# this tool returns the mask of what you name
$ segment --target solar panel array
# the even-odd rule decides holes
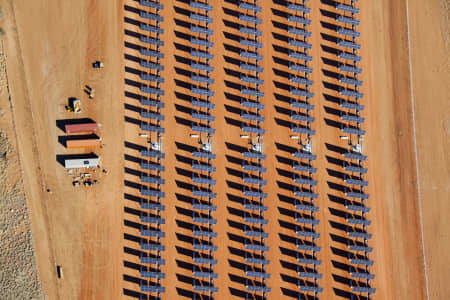
[[[363,155],[363,138],[366,131],[361,128],[365,120],[360,115],[364,107],[360,102],[364,95],[359,90],[362,83],[358,78],[363,70],[358,65],[362,59],[357,53],[361,46],[357,41],[360,35],[356,28],[360,22],[358,18],[359,9],[355,7],[355,1],[349,1],[350,4],[336,3],[337,21],[339,25],[337,32],[339,39],[337,44],[340,50],[337,56],[340,62],[338,68],[340,72],[340,82],[342,86],[339,91],[342,98],[340,106],[344,109],[340,115],[342,133],[347,135],[353,143],[349,147],[349,151],[343,154],[344,168],[346,173],[343,180],[345,185],[346,205],[346,229],[348,237],[348,255],[350,280],[349,284],[353,292],[362,294],[370,299],[375,290],[371,282],[376,276],[370,272],[374,262],[369,258],[373,249],[368,246],[371,235],[368,231],[371,221],[367,219],[370,208],[366,206],[366,202],[369,197],[365,190],[369,183],[363,178],[368,170],[364,166],[367,156]]]
[[[160,74],[164,69],[160,62],[164,55],[160,52],[160,48],[164,43],[159,38],[165,31],[160,27],[163,19],[160,15],[160,10],[164,8],[159,2],[140,0],[140,13],[139,28],[145,33],[140,35],[141,46],[140,51],[144,58],[140,60],[140,66],[141,92],[148,96],[141,96],[140,103],[142,105],[140,113],[141,117],[141,130],[148,132],[148,148],[141,151],[141,174],[140,178],[141,186],[141,205],[140,222],[141,236],[140,245],[141,249],[140,258],[141,265],[140,270],[141,279],[139,281],[141,292],[154,294],[158,297],[165,292],[165,287],[161,286],[161,279],[165,278],[165,274],[161,270],[161,266],[165,264],[165,259],[162,258],[162,253],[165,249],[161,240],[166,236],[161,227],[165,224],[165,220],[160,216],[165,207],[162,202],[166,194],[161,190],[166,181],[161,177],[165,169],[162,162],[165,156],[161,148],[161,139],[164,132],[161,122],[165,119],[160,110],[165,106],[161,99],[165,92],[159,87],[164,81]]]
[[[260,41],[262,34],[258,27],[262,22],[260,15],[262,8],[257,0],[245,1],[240,1],[235,5],[238,15],[235,20],[240,32],[244,36],[240,38],[240,56],[242,60],[240,64],[241,121],[242,136],[248,136],[252,148],[242,153],[243,165],[242,164],[243,173],[242,182],[244,199],[242,205],[243,216],[241,221],[244,226],[244,258],[246,262],[244,267],[245,277],[245,287],[248,295],[260,295],[264,298],[271,289],[266,283],[270,275],[266,271],[266,267],[271,263],[265,257],[269,247],[265,245],[265,239],[269,238],[264,228],[268,221],[263,214],[268,210],[264,203],[267,194],[263,192],[263,188],[268,182],[262,178],[266,169],[262,166],[265,156],[262,148],[265,131],[261,126],[265,119],[262,115],[264,105],[260,103],[264,93],[260,91],[263,82],[260,78],[263,69],[260,64],[263,57],[259,52],[263,45]]]

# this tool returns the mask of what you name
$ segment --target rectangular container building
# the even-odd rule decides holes
[[[67,134],[74,133],[92,133],[96,132],[98,128],[98,124],[96,123],[82,123],[80,124],[69,124],[65,125],[65,131]]]
[[[67,140],[66,143],[66,147],[70,149],[73,148],[81,148],[96,147],[100,147],[101,143],[101,142],[100,138],[92,138],[90,139],[81,139]]]
[[[94,168],[98,166],[99,164],[99,160],[100,158],[96,157],[98,158],[91,158],[71,159],[66,159],[64,162],[64,167],[68,169],[73,168]]]

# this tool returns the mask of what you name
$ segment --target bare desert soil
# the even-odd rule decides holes
[[[18,150],[34,239],[39,278],[48,299],[118,299],[139,297],[139,204],[133,196],[140,196],[136,188],[138,164],[131,158],[140,156],[137,150],[146,143],[138,135],[139,127],[129,120],[139,119],[138,101],[125,95],[140,93],[136,86],[139,52],[131,46],[138,43],[139,27],[123,20],[141,20],[133,8],[139,5],[135,0],[110,1],[4,0],[6,34],[4,40],[12,113],[17,140],[12,143]],[[362,56],[365,129],[364,151],[368,158],[369,199],[373,254],[376,293],[373,299],[446,299],[450,297],[449,220],[449,122],[448,30],[448,15],[442,12],[444,5],[437,0],[423,1],[396,1],[358,1],[360,9]],[[165,153],[165,232],[163,256],[166,260],[163,299],[192,298],[190,257],[182,253],[192,248],[188,239],[190,232],[181,225],[192,220],[186,213],[191,205],[183,201],[183,182],[189,181],[182,169],[187,167],[178,157],[189,155],[184,149],[199,146],[189,136],[190,130],[181,120],[188,116],[180,108],[187,102],[175,96],[186,92],[184,86],[176,83],[186,79],[177,69],[186,68],[179,45],[187,42],[182,37],[186,29],[175,22],[186,20],[187,1],[166,0],[163,21],[165,95],[163,149]],[[351,294],[345,254],[346,245],[338,238],[346,234],[339,225],[343,220],[333,212],[343,207],[332,200],[336,193],[332,186],[339,183],[329,172],[340,170],[328,159],[337,155],[334,149],[347,146],[339,137],[340,131],[329,124],[335,117],[328,110],[337,104],[327,101],[325,95],[336,95],[326,74],[336,68],[328,63],[334,57],[323,49],[334,46],[326,37],[334,34],[322,22],[333,22],[326,12],[335,9],[326,1],[309,1],[311,17],[315,117],[313,147],[318,156],[317,167],[319,219],[321,272],[325,275],[320,281],[322,299],[347,299]],[[289,155],[280,145],[295,147],[295,142],[289,138],[290,131],[278,121],[286,117],[276,107],[288,106],[274,98],[273,94],[286,92],[279,88],[281,79],[273,69],[288,69],[277,62],[278,53],[272,45],[280,44],[274,22],[284,21],[273,12],[284,8],[275,1],[263,1],[263,47],[265,122],[264,148],[268,199],[268,246],[270,299],[288,299],[297,286],[285,278],[295,277],[294,258],[286,254],[296,246],[281,237],[294,234],[283,225],[294,220],[283,212],[290,207],[278,197],[289,192],[284,188],[290,181],[279,171],[286,167],[278,157]],[[214,52],[215,129],[213,147],[216,154],[216,219],[218,272],[216,299],[238,299],[243,286],[232,279],[242,276],[241,262],[231,249],[243,247],[233,236],[240,234],[231,224],[243,220],[234,213],[239,207],[228,195],[237,193],[232,183],[237,180],[230,169],[237,167],[229,159],[237,154],[233,145],[247,147],[239,137],[240,129],[226,120],[235,117],[226,107],[234,104],[224,95],[234,91],[226,81],[232,80],[225,69],[237,68],[229,61],[239,57],[223,45],[235,43],[224,34],[233,31],[224,25],[224,20],[233,19],[226,11],[236,6],[226,1],[213,10]],[[100,176],[100,184],[93,187],[72,188],[71,179],[56,159],[57,155],[81,152],[65,149],[57,140],[63,133],[56,125],[57,120],[75,117],[64,109],[68,96],[82,99],[83,111],[79,116],[92,118],[102,124],[100,134],[105,145],[96,151],[108,173]],[[83,90],[86,84],[96,89],[95,101],[91,101]],[[90,64],[97,59],[104,61],[105,69],[94,70]],[[56,277],[56,265],[62,266],[63,278]]]

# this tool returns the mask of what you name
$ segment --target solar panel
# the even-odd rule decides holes
[[[253,184],[257,184],[263,186],[267,184],[267,181],[266,180],[258,179],[259,178],[244,177],[243,179],[244,183]]]
[[[212,172],[214,172],[216,171],[216,167],[211,166],[207,165],[197,164],[193,163],[192,166],[193,169],[196,170]]]
[[[150,157],[165,158],[165,154],[159,151],[155,150],[143,150],[139,153],[143,156]]]
[[[164,66],[157,63],[154,63],[143,60],[141,60],[140,63],[141,67],[151,69],[155,69],[159,71],[163,71],[164,70]]]
[[[159,286],[144,285],[140,285],[141,291],[142,292],[152,292],[165,293],[165,287]]]
[[[351,237],[357,238],[370,239],[372,236],[372,234],[360,232],[348,232],[348,235]]]
[[[265,132],[265,130],[260,128],[253,127],[247,126],[243,126],[242,129],[243,132],[251,133],[255,133],[261,135],[263,135]]]
[[[246,244],[245,247],[247,250],[260,251],[269,251],[269,247],[267,246],[262,245]]]
[[[140,75],[141,80],[150,81],[155,82],[164,83],[165,79],[157,75],[153,75],[142,72]]]
[[[313,219],[309,218],[297,218],[295,219],[297,223],[305,224],[309,224],[316,225],[320,223],[320,221],[318,220]]]
[[[216,81],[214,79],[203,76],[195,75],[191,75],[191,80],[195,82],[207,83],[208,84],[212,84]]]
[[[202,204],[193,204],[193,208],[199,210],[205,210],[212,211],[216,211],[217,207],[217,206]]]
[[[160,40],[153,38],[152,38],[145,36],[141,36],[140,39],[141,42],[155,45],[159,46],[163,46],[164,44],[164,42]]]
[[[264,198],[262,199],[267,198],[267,193],[258,192],[252,191],[244,191],[244,195],[248,197],[262,198]]]
[[[245,217],[244,220],[245,222],[255,224],[264,224],[262,225],[268,224],[268,220],[264,219],[256,218]]]
[[[342,102],[340,103],[341,107],[349,109],[354,109],[358,111],[361,111],[365,108],[363,107],[365,106],[361,105],[355,103],[347,102]]]
[[[304,72],[310,74],[308,73],[312,73],[313,69],[302,65],[292,64],[290,64],[289,67],[289,69],[293,71],[297,71]]]
[[[348,36],[353,37],[360,37],[360,33],[350,29],[342,28],[338,28],[337,31],[337,33]]]
[[[310,160],[314,160],[318,157],[317,156],[310,153],[302,152],[297,152],[293,153],[293,155],[295,158],[301,158]]]
[[[296,205],[296,209],[298,210],[305,211],[310,211],[317,212],[319,209],[319,207],[312,205]]]
[[[149,112],[143,111],[141,111],[141,117],[144,118],[152,119],[163,120],[165,119],[164,115],[163,115],[156,113]]]
[[[312,117],[305,115],[297,114],[299,115],[295,114],[292,114],[291,117],[292,120],[297,121],[301,121],[314,122],[315,118],[313,117]]]
[[[266,158],[266,155],[264,154],[253,152],[244,152],[243,155],[245,158],[249,158],[264,159]]]
[[[208,102],[203,101],[191,100],[191,104],[194,106],[199,107],[211,109],[213,109],[215,108],[215,104]]]
[[[346,23],[344,24],[349,24],[357,26],[360,24],[360,21],[353,18],[351,17],[339,16],[335,19],[339,22]]]
[[[215,92],[207,89],[199,88],[191,88],[191,92],[195,94],[204,95],[211,97],[214,96]]]
[[[348,127],[346,127],[341,130],[345,133],[346,133],[358,135],[365,135],[366,131],[364,130],[362,130],[354,128]]]
[[[241,104],[243,107],[252,108],[260,109],[264,109],[264,104],[254,102],[250,101],[247,101],[241,100]]]
[[[210,278],[215,279],[219,276],[218,275],[217,273],[204,272],[194,271],[193,274],[195,277],[206,278]]]
[[[304,85],[309,86],[313,84],[313,81],[306,78],[294,76],[290,76],[289,80],[293,83],[306,84]]]
[[[142,195],[147,196],[154,196],[163,198],[165,197],[165,193],[160,191],[154,190],[152,190],[141,188],[140,191]]]
[[[142,182],[147,183],[164,184],[165,184],[165,179],[163,179],[156,177],[142,176],[140,177],[141,181]]]
[[[354,14],[359,13],[359,8],[353,7],[352,6],[339,3],[337,4],[336,5],[336,9],[347,12],[350,12]]]
[[[299,258],[297,259],[298,263],[303,264],[315,265],[319,265],[323,262],[321,260],[313,259]]]
[[[207,114],[199,113],[192,113],[191,116],[194,119],[205,120],[210,121],[214,121],[215,119],[215,117]]]
[[[358,68],[353,66],[345,65],[340,65],[339,68],[340,71],[345,72],[349,72],[358,74],[362,73],[362,68]]]
[[[262,272],[248,271],[246,271],[246,275],[250,277],[262,278],[266,279],[270,278],[270,274]]]
[[[203,197],[216,198],[217,194],[217,193],[202,191],[194,190],[193,193],[194,197],[195,196]]]
[[[363,293],[372,294],[376,292],[376,289],[375,288],[363,287],[352,287],[353,291],[356,292]]]
[[[368,194],[357,192],[348,192],[347,191],[346,196],[353,198],[355,198],[368,199],[370,195]]]
[[[190,13],[190,19],[196,21],[204,22],[208,23],[208,24],[213,22],[213,18],[211,18],[207,16],[197,14],[193,13]]]
[[[367,186],[368,186],[368,181],[353,179],[345,179],[345,182],[350,185]]]
[[[194,157],[202,158],[215,159],[216,157],[216,155],[212,153],[206,152],[201,152],[196,151],[192,152],[192,154]]]
[[[369,226],[371,223],[371,221],[369,220],[360,219],[356,218],[350,218],[346,219],[349,224],[355,224]]]
[[[140,5],[152,8],[155,8],[161,10],[165,7],[161,4],[156,2],[144,0],[140,0]]]
[[[340,40],[340,41],[337,42],[338,46],[354,49],[359,50],[361,47],[361,45],[353,42]]]
[[[268,265],[270,264],[270,260],[254,258],[246,258],[246,262],[250,264],[257,264],[264,265]]]
[[[246,120],[250,120],[262,122],[265,120],[265,117],[252,114],[247,114],[243,113],[245,114],[241,114],[241,117]]]
[[[288,21],[296,23],[304,24],[309,25],[311,24],[311,20],[296,16],[289,16],[288,19]]]
[[[243,9],[257,12],[261,12],[262,8],[259,6],[258,6],[251,4],[243,2],[240,2],[239,4],[239,8]]]
[[[241,91],[242,94],[252,96],[260,97],[264,97],[264,93],[260,91],[256,90],[242,88]]]
[[[141,92],[150,94],[154,94],[159,96],[163,96],[165,94],[164,90],[162,90],[158,88],[154,88],[148,87],[144,85],[141,85],[141,89],[140,87]]]
[[[301,237],[306,237],[313,238],[315,239],[320,237],[320,233],[318,233],[307,231],[296,231],[296,234]]]
[[[245,34],[249,34],[254,35],[258,37],[262,35],[262,31],[247,27],[243,26],[239,26],[241,27],[239,29],[241,33]]]
[[[290,104],[292,108],[298,108],[310,110],[314,109],[315,106],[314,105],[303,102],[299,102],[291,101]]]
[[[202,231],[194,230],[193,233],[194,236],[197,237],[204,237],[213,238],[217,237],[217,233],[208,231]]]
[[[354,98],[358,99],[363,97],[363,93],[360,93],[355,91],[342,89],[341,91],[340,89],[340,94],[344,96],[354,97]]]
[[[312,45],[306,42],[301,41],[292,39],[289,39],[289,45],[295,47],[301,47],[307,49],[311,49]]]
[[[145,216],[141,216],[141,218],[140,218],[142,223],[146,223],[161,224],[165,224],[165,219],[161,218],[151,217]]]
[[[197,132],[201,132],[210,134],[214,134],[216,130],[212,128],[200,126],[193,125],[192,128],[191,126],[192,131]]]
[[[204,184],[214,185],[216,184],[216,180],[204,178],[198,177],[193,176],[192,179],[193,183]]]
[[[197,33],[209,35],[213,35],[214,31],[209,29],[205,27],[198,26],[192,25],[190,25],[190,31],[194,33]]]
[[[349,84],[353,85],[358,86],[362,85],[363,82],[359,80],[352,78],[344,77],[342,77],[338,80],[342,83]]]
[[[347,166],[346,165],[345,170],[351,172],[356,172],[364,174],[367,173],[368,169],[366,168],[354,166]]]
[[[321,293],[323,290],[323,288],[318,287],[314,286],[310,286],[300,285],[299,286],[300,291],[304,292],[308,292]]]
[[[208,11],[212,11],[213,9],[214,8],[210,5],[203,3],[192,1],[190,1],[190,7],[197,9],[200,9]]]
[[[352,278],[363,279],[372,280],[376,277],[375,276],[374,274],[367,273],[351,272],[350,273],[350,274]]]
[[[317,246],[311,245],[297,245],[297,249],[299,250],[308,251],[319,252],[321,249],[322,248]]]
[[[205,292],[215,293],[218,292],[218,287],[210,286],[201,286],[194,284],[194,291]]]
[[[362,57],[357,55],[344,52],[340,52],[342,53],[339,53],[338,57],[342,59],[350,60],[358,62],[360,62],[362,58],[360,58]]]
[[[214,259],[203,258],[195,257],[193,259],[194,263],[207,264],[209,264],[214,265],[218,263],[218,260]]]
[[[311,9],[310,8],[303,5],[297,4],[288,4],[287,8],[290,10],[296,11],[300,12],[309,13]]]
[[[372,247],[362,246],[352,245],[348,248],[351,248],[349,249],[353,251],[357,251],[368,252],[369,253],[373,251],[373,248]]]
[[[242,46],[253,47],[258,49],[263,47],[263,44],[252,40],[242,39],[240,39],[240,43]]]
[[[364,123],[365,122],[365,118],[360,117],[351,115],[342,115],[341,118],[342,120],[347,121],[360,123]]]
[[[158,210],[163,211],[165,210],[165,206],[161,204],[153,203],[149,203],[141,202],[141,207],[142,209],[151,210]]]
[[[245,232],[244,230],[244,234],[247,236],[252,237],[264,238],[268,238],[269,234],[265,232],[256,231],[252,231],[246,230]]]
[[[197,57],[200,58],[209,59],[213,59],[214,57],[214,55],[206,52],[194,50],[191,50],[190,52],[191,56]]]
[[[311,61],[312,60],[312,56],[297,52],[290,52],[289,55],[290,58],[295,59],[299,59],[307,61]]]
[[[258,73],[263,72],[263,68],[261,67],[256,66],[254,65],[250,65],[243,63],[240,64],[240,69],[247,71],[251,71],[258,72]]]
[[[314,93],[306,91],[301,89],[297,89],[291,88],[290,91],[291,94],[295,96],[304,96],[302,97],[312,98],[314,95]]]
[[[209,245],[194,244],[193,246],[194,250],[200,250],[213,251],[217,251],[218,247],[217,246]]]
[[[213,47],[214,45],[214,43],[206,40],[194,38],[192,38],[191,37],[190,42],[195,45],[209,47]]]
[[[194,217],[192,218],[193,222],[197,223],[206,224],[217,224],[217,220],[216,219],[204,218]]]
[[[157,237],[161,237],[159,238],[165,237],[165,232],[157,231],[159,230],[149,230],[141,229],[141,235],[146,236]]]
[[[321,273],[309,272],[298,272],[298,276],[302,278],[309,278],[318,279],[322,278],[323,275]]]
[[[141,167],[142,169],[151,170],[161,171],[165,171],[165,167],[158,164],[147,163],[141,162]]]
[[[311,179],[300,178],[296,178],[295,177],[294,182],[298,184],[302,184],[316,186],[318,183],[319,182]]]
[[[374,262],[374,261],[369,260],[365,259],[350,259],[350,263],[353,264],[358,265],[373,266]]]
[[[146,49],[145,48],[141,48],[140,51],[141,54],[147,56],[160,58],[164,58],[164,54],[158,51]]]
[[[265,172],[267,171],[267,168],[263,168],[265,167],[251,165],[243,164],[243,169],[248,171]]]
[[[159,34],[163,34],[164,30],[163,29],[156,26],[149,25],[142,23],[140,25],[140,29],[145,31],[158,33]]]
[[[303,165],[293,165],[293,169],[297,171],[307,172],[311,173],[315,173],[317,172],[317,168],[312,167]]]
[[[257,24],[257,25],[262,24],[262,19],[252,16],[251,16],[240,14],[239,16],[239,20],[246,22]]]
[[[192,63],[191,63],[190,67],[193,69],[198,70],[210,72],[214,71],[214,67],[212,66],[202,64]]]
[[[295,194],[295,196],[299,197],[308,198],[316,199],[318,196],[318,194],[316,193],[310,192],[296,191]]]
[[[247,291],[252,292],[261,292],[268,293],[272,290],[271,289],[270,287],[260,286],[252,286],[248,285],[246,286],[247,290]]]
[[[140,11],[140,17],[150,20],[155,20],[159,22],[163,22],[164,18],[160,16],[152,13],[148,13],[143,11]]]
[[[247,209],[257,211],[264,211],[264,212],[268,210],[268,207],[263,205],[255,204],[244,204],[244,208]]]
[[[140,245],[142,250],[150,250],[161,251],[165,251],[165,246],[163,245],[151,243],[145,243],[141,242]]]
[[[310,129],[302,127],[298,127],[292,126],[291,128],[293,132],[298,133],[308,134],[313,135],[315,134],[315,130]]]

